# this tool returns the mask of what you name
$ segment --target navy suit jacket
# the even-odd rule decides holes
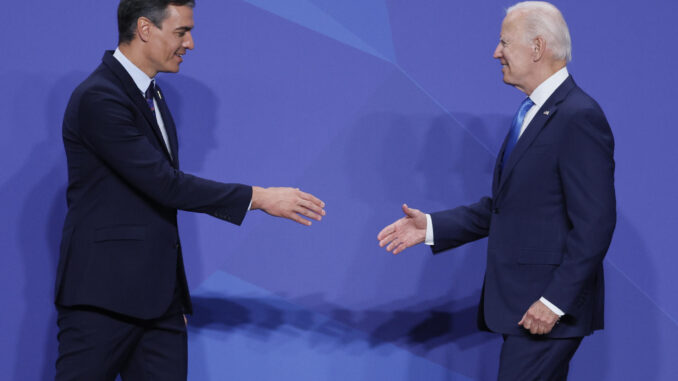
[[[56,281],[55,302],[62,306],[93,306],[133,317],[147,319],[162,316],[171,304],[176,289],[180,291],[186,313],[191,311],[177,227],[177,209],[206,213],[239,225],[244,218],[252,195],[251,187],[239,184],[225,184],[196,177],[179,171],[177,137],[174,123],[160,90],[156,98],[167,132],[173,157],[168,154],[155,117],[132,78],[110,52],[105,53],[100,66],[74,90],[66,109],[63,124],[63,138],[68,164],[67,215],[64,223]]]
[[[527,127],[502,170],[501,163],[506,140],[499,154],[495,168],[491,197],[485,197],[475,204],[432,214],[435,245],[431,248],[436,253],[488,236],[487,265],[479,312],[480,327],[504,334],[528,334],[518,323],[531,304],[543,296],[566,313],[548,337],[581,337],[603,327],[604,284],[602,262],[610,243],[616,221],[616,206],[614,184],[613,137],[608,123],[599,105],[576,85],[569,76],[545,103]]]

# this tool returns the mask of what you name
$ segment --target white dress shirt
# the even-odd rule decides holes
[[[121,64],[132,78],[144,98],[146,91],[151,83],[155,79],[149,77],[133,63],[117,48],[116,49],[113,55]],[[172,153],[170,147],[167,134],[161,114],[155,97],[153,98],[155,114],[158,125],[165,144],[170,155],[172,158]]]
[[[534,104],[525,115],[520,131],[519,138],[521,137],[526,128],[535,116],[538,111],[559,86],[568,78],[569,72],[565,66],[539,85],[529,96]],[[426,245],[434,245],[434,238],[432,224],[432,220],[430,214],[426,214],[427,224],[425,242]],[[549,309],[561,318],[565,313],[542,296],[539,300],[549,308]]]

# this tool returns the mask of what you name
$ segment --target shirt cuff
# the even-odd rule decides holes
[[[430,246],[434,245],[434,239],[432,223],[432,219],[430,214],[426,214],[426,218],[427,222],[426,231],[425,244]]]
[[[248,213],[251,209],[252,201],[251,199],[247,209]]]
[[[549,309],[560,317],[561,317],[566,314],[565,313],[546,299],[547,298],[541,297],[539,300],[549,308]]]

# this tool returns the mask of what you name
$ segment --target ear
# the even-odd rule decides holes
[[[533,62],[536,62],[542,59],[545,53],[546,49],[546,42],[544,38],[540,36],[538,36],[533,39],[532,44],[532,56]]]
[[[151,31],[153,24],[148,18],[144,17],[139,17],[137,21],[137,29],[136,33],[140,40],[144,42],[149,42],[150,38]]]

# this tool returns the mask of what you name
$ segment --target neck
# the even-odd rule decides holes
[[[138,50],[134,43],[134,41],[129,43],[125,43],[119,44],[118,48],[130,61],[147,75],[151,78],[155,78],[157,71],[150,69],[147,61],[143,54],[142,55],[139,48]]]
[[[527,85],[523,86],[515,86],[520,90],[529,96],[530,96],[535,89],[550,77],[567,65],[565,61],[554,61],[550,63],[545,65],[542,65],[535,69],[533,79]]]

